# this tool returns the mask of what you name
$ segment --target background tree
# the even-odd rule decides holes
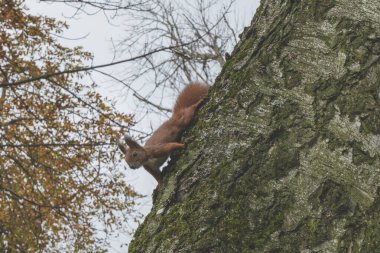
[[[250,26],[243,34],[242,39],[227,62],[212,89],[209,100],[199,114],[194,128],[185,135],[191,137],[186,149],[169,167],[151,213],[137,231],[128,252],[377,252],[380,247],[380,191],[380,89],[379,85],[380,67],[380,3],[376,1],[343,0],[329,1],[277,1],[263,0]]]
[[[148,10],[142,11],[133,11],[126,14],[125,30],[126,34],[122,40],[118,43],[117,48],[121,54],[133,54],[137,52],[141,54],[147,51],[152,51],[161,46],[172,47],[156,55],[150,55],[136,62],[136,69],[131,77],[138,78],[142,75],[146,75],[145,79],[149,80],[156,87],[166,86],[178,90],[183,85],[195,80],[211,84],[225,61],[224,56],[237,41],[237,35],[230,25],[227,15],[231,8],[233,1],[228,2],[227,5],[218,6],[217,1],[209,1],[200,0],[189,3],[182,1],[154,1],[154,6]]]
[[[103,71],[99,71],[127,89],[127,93],[131,92],[139,103],[136,113],[141,118],[152,112],[167,115],[171,110],[167,103],[168,97],[175,97],[186,84],[192,81],[200,81],[212,84],[225,61],[225,54],[231,51],[238,39],[237,35],[242,28],[238,18],[232,23],[230,13],[235,0],[224,1],[222,5],[220,1],[212,0],[182,1],[164,1],[160,0],[146,1],[97,1],[95,5],[92,1],[63,0],[46,0],[42,2],[58,3],[65,3],[76,9],[74,17],[82,13],[91,14],[102,11],[112,23],[121,22],[123,31],[121,37],[114,39],[115,59],[128,59],[141,56],[125,65],[125,71],[120,75]],[[152,54],[148,52],[156,52]]]
[[[92,56],[80,48],[65,48],[57,42],[55,34],[61,34],[67,27],[64,23],[42,16],[26,15],[22,0],[14,1],[3,0],[0,4],[0,82],[1,86],[0,115],[0,252],[102,252],[106,243],[96,230],[102,226],[106,235],[117,227],[127,227],[128,220],[133,218],[133,201],[137,196],[126,183],[122,173],[115,166],[120,160],[113,145],[122,130],[130,126],[131,118],[114,110],[112,103],[102,98],[95,91],[95,85],[89,85],[81,81],[86,72],[61,74],[48,77],[49,73],[55,73],[63,70],[81,68],[90,61]],[[24,80],[35,80],[17,85],[15,84]]]

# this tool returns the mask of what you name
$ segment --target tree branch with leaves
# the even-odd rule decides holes
[[[2,0],[0,6],[0,82],[2,86],[0,104],[0,251],[25,252],[78,252],[102,252],[106,243],[97,233],[97,228],[94,224],[95,220],[105,228],[107,234],[138,214],[133,209],[133,204],[138,195],[127,185],[124,174],[117,165],[120,159],[113,144],[124,130],[131,126],[132,120],[130,116],[116,111],[111,102],[101,97],[96,91],[96,86],[87,84],[83,79],[87,72],[73,72],[41,78],[36,78],[47,74],[82,68],[91,60],[92,55],[79,47],[69,48],[61,46],[51,34],[60,34],[67,28],[66,24],[47,17],[29,15],[25,12],[23,1]],[[22,85],[5,85],[19,82],[23,80],[30,80]]]

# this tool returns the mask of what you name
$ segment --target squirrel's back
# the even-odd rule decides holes
[[[173,114],[177,113],[183,109],[188,107],[198,102],[202,99],[206,97],[208,92],[209,87],[207,84],[201,83],[189,83],[179,95],[174,106],[173,110]]]

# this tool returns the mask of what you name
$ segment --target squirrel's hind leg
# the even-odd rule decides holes
[[[184,109],[183,110],[178,118],[175,119],[180,126],[182,128],[186,128],[190,123],[194,117],[195,112],[196,110],[203,101],[203,98],[196,103]]]

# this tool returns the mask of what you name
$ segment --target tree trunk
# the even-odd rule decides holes
[[[187,148],[171,162],[165,173],[165,183],[158,193],[152,211],[137,231],[129,252],[319,252],[380,252],[380,80],[380,0],[325,0],[279,1],[263,0],[249,28],[244,31],[240,42],[227,62],[211,91],[210,98],[200,111],[192,129],[185,134]]]

